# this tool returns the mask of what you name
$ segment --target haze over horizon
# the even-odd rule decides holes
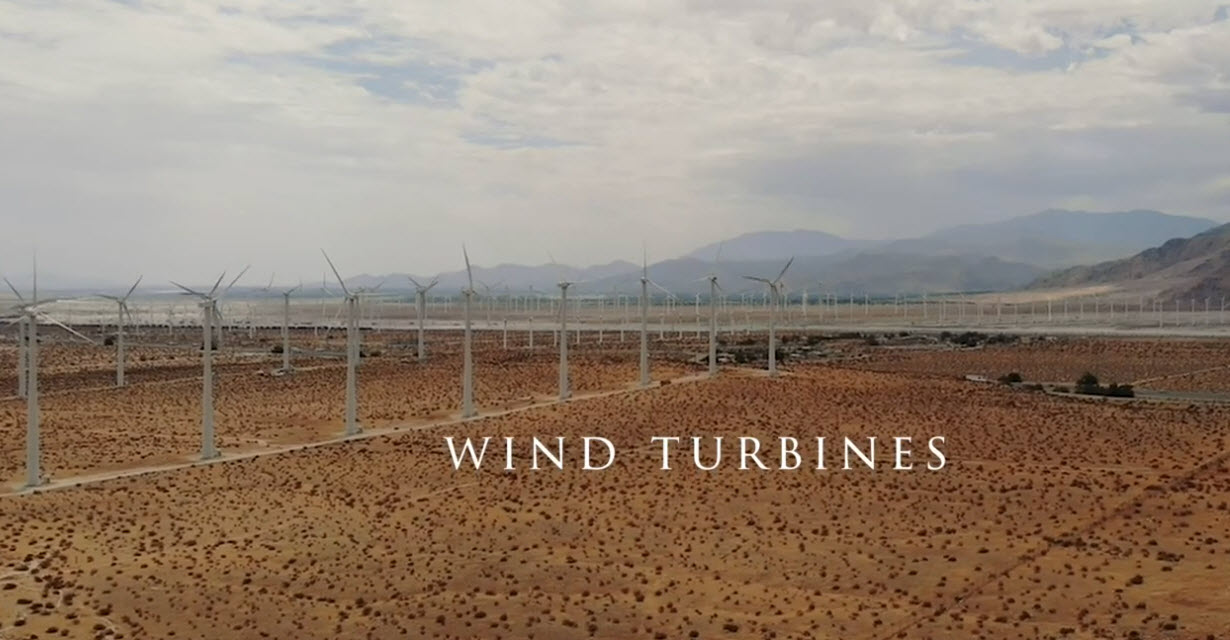
[[[317,247],[327,248],[345,275],[460,269],[462,241],[477,264],[543,264],[549,249],[560,262],[582,265],[638,259],[643,239],[656,261],[744,232],[814,228],[854,239],[906,238],[958,224],[996,221],[1051,208],[1109,211],[1141,208],[1230,221],[1230,134],[1230,22],[1225,2],[969,4],[955,0],[826,3],[705,1],[526,6],[480,1],[420,5],[390,2],[301,5],[252,0],[195,2],[0,2],[0,191],[4,196],[0,273],[28,272],[30,249],[37,245],[42,269],[124,283],[140,272],[196,282],[254,263],[248,284],[263,284],[270,272],[311,275],[325,268]]]

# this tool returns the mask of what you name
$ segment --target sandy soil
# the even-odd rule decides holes
[[[1218,638],[1230,635],[1230,592],[1224,591],[1230,476],[1225,460],[1230,410],[1219,406],[1090,403],[929,376],[798,366],[781,379],[734,376],[543,408],[473,423],[30,496],[0,498],[6,516],[0,523],[0,633],[35,637],[557,638],[805,637],[822,638]],[[878,470],[822,471],[660,470],[647,441],[650,435],[850,437],[945,435],[950,465],[939,472]],[[603,435],[617,442],[621,455],[608,471],[453,471],[442,442],[445,435]],[[549,377],[553,367],[541,362],[513,372],[528,381]]]
[[[1050,339],[1028,338],[1024,344],[990,345],[972,349],[936,349],[916,350],[894,349],[867,350],[868,360],[856,365],[867,369],[959,377],[969,374],[986,376],[993,379],[1010,372],[1019,372],[1026,380],[1070,383],[1086,372],[1092,372],[1104,382],[1133,383],[1186,374],[1230,362],[1230,341],[1204,340],[1159,340],[1065,337]],[[1212,386],[1206,390],[1222,390],[1230,381],[1230,372],[1224,371],[1196,378]]]

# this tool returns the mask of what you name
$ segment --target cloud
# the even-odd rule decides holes
[[[561,260],[588,264],[635,256],[643,238],[660,257],[757,228],[809,227],[866,237],[926,232],[945,224],[1006,217],[1074,200],[1108,208],[1145,206],[1225,219],[1224,178],[1226,95],[1230,95],[1230,22],[1212,2],[975,3],[953,0],[804,2],[800,0],[524,3],[467,0],[447,3],[234,1],[208,2],[0,1],[0,181],[9,233],[0,235],[0,270],[35,243],[57,271],[103,274],[121,281],[138,272],[193,280],[230,265],[253,262],[257,271],[309,276],[321,268],[316,246],[327,246],[348,272],[455,269],[463,239],[478,262],[541,261],[548,247]]]

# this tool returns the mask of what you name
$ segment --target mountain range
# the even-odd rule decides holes
[[[918,238],[891,242],[884,248],[892,252],[931,255],[975,254],[996,256],[1004,260],[1054,269],[1121,258],[1174,238],[1193,236],[1214,227],[1217,223],[1208,219],[1173,215],[1147,210],[1100,213],[1052,209],[999,222],[956,226]]]
[[[997,222],[956,226],[916,238],[887,241],[849,239],[818,230],[766,231],[747,233],[698,248],[683,256],[649,264],[650,279],[679,296],[707,292],[706,273],[717,273],[721,284],[732,292],[753,287],[744,275],[775,275],[790,256],[796,259],[785,279],[790,288],[889,296],[901,292],[993,291],[1022,288],[1058,268],[1128,256],[1172,238],[1190,236],[1217,226],[1213,220],[1143,210],[1102,213],[1053,209]],[[640,270],[634,263],[620,261],[583,268],[547,264],[532,266],[504,264],[493,267],[474,267],[474,277],[494,289],[533,290],[551,293],[561,277],[582,283],[576,294],[638,291]],[[348,280],[348,285],[371,287],[384,281],[384,289],[401,290],[409,288],[408,274],[362,275]],[[454,292],[465,285],[464,269],[438,274],[440,292]]]
[[[649,265],[650,279],[680,296],[709,291],[703,276],[714,272],[730,294],[755,287],[744,275],[774,276],[791,255],[796,260],[784,279],[790,289],[883,296],[897,293],[1001,291],[1026,287],[1113,280],[1134,269],[1174,280],[1166,288],[1219,287],[1214,256],[1201,261],[1191,256],[1208,248],[1203,239],[1180,251],[1168,240],[1193,237],[1193,242],[1218,224],[1211,220],[1146,210],[1100,213],[1054,209],[995,222],[954,226],[919,237],[877,241],[843,237],[820,230],[762,231],[742,234]],[[479,293],[509,290],[523,293],[532,290],[554,295],[560,278],[579,282],[575,295],[590,295],[617,290],[628,293],[639,290],[640,265],[621,260],[582,268],[556,264],[474,266]],[[382,287],[382,291],[404,293],[412,290],[409,273],[375,274],[348,278],[348,287]],[[74,279],[46,273],[39,278],[46,290],[126,290],[128,285],[99,283],[90,278]],[[467,283],[464,269],[429,276],[413,275],[422,283],[438,277],[438,294],[453,295]],[[232,295],[264,295],[260,286],[239,286]],[[1136,255],[1128,267],[1113,262]],[[1204,273],[1204,284],[1186,281]],[[27,277],[8,275],[16,282],[29,281]],[[1190,266],[1193,272],[1175,275]],[[1157,246],[1155,254],[1144,250]]]
[[[1230,293],[1230,224],[1216,227],[1188,238],[1176,238],[1126,258],[1108,261],[1088,266],[1078,266],[1056,272],[1040,279],[1031,285],[1031,289],[1070,289],[1099,285],[1111,285],[1115,291],[1147,296],[1164,302],[1215,299]]]

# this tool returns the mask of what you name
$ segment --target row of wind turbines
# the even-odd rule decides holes
[[[58,326],[74,336],[92,344],[96,342],[41,311],[41,307],[62,299],[39,300],[37,289],[37,265],[36,261],[31,298],[27,300],[6,277],[5,282],[17,297],[18,304],[7,310],[8,318],[19,325],[18,393],[27,399],[26,444],[26,487],[38,487],[48,482],[41,470],[41,443],[39,415],[37,324],[41,321]],[[248,270],[247,266],[224,287],[225,271],[206,292],[171,281],[185,295],[196,298],[201,311],[202,342],[201,443],[199,456],[201,460],[213,460],[221,455],[216,443],[212,361],[216,345],[214,331],[221,318],[219,303]],[[351,290],[327,253],[322,249],[322,254],[343,293],[346,315],[346,382],[343,438],[362,433],[358,418],[357,369],[360,356],[359,298],[374,291],[362,288]],[[472,341],[473,301],[477,294],[467,249],[463,245],[462,250],[467,274],[467,284],[462,291],[464,302],[461,418],[470,419],[478,416],[474,396],[474,370]],[[569,288],[581,282],[566,280],[561,273],[557,286],[560,290],[558,341],[559,355],[558,400],[565,401],[572,397],[568,363],[567,297]],[[640,319],[639,388],[651,386],[648,350],[648,314],[650,285],[670,293],[649,278],[647,258],[643,257],[639,299]],[[116,386],[126,386],[124,368],[126,355],[123,334],[125,318],[131,319],[128,301],[141,282],[140,276],[123,296],[101,295],[117,304],[116,363]],[[774,279],[755,276],[744,277],[765,284],[773,301],[769,316],[768,375],[777,376],[775,318],[784,275],[794,261],[792,257]],[[715,272],[704,277],[710,284],[708,370],[709,377],[717,376],[717,292],[722,290]],[[419,362],[426,361],[424,330],[427,293],[439,283],[436,279],[425,285],[411,279],[416,290],[417,354]],[[290,297],[301,285],[283,291],[282,372],[292,373],[289,333]]]

